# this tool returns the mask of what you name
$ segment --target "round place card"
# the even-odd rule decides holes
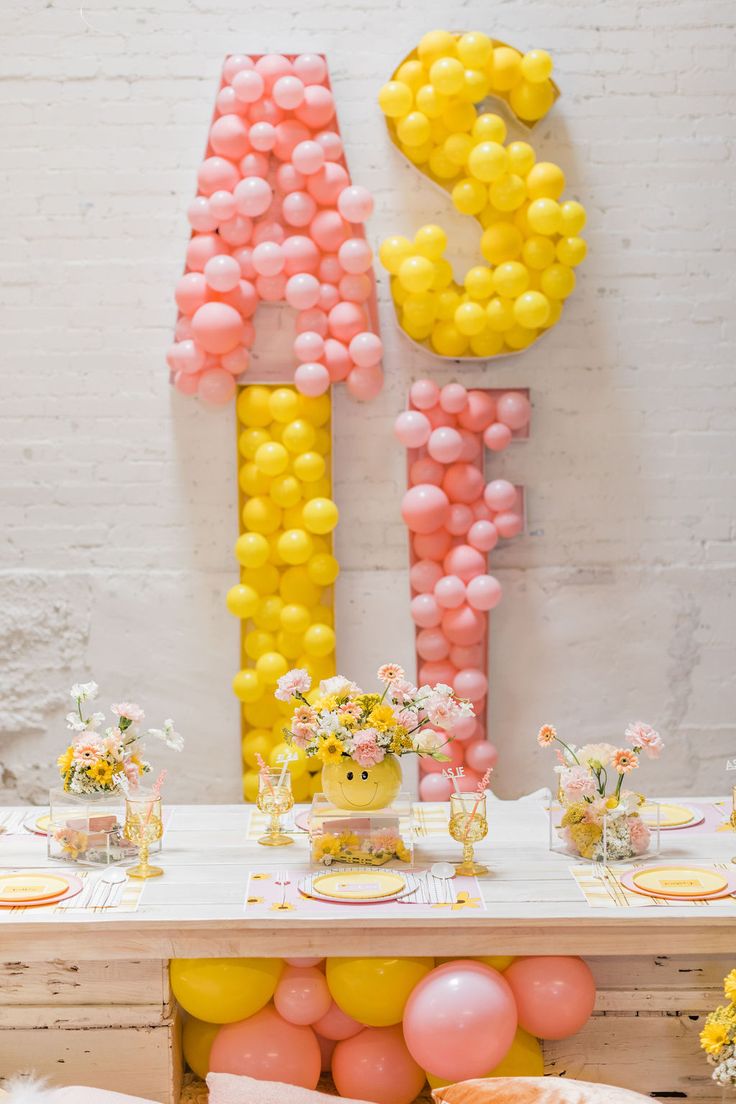
[[[395,897],[405,889],[407,880],[401,875],[392,871],[362,870],[325,873],[313,879],[312,889],[323,897],[338,901],[372,901]]]
[[[69,880],[54,874],[17,872],[0,875],[0,902],[23,903],[44,900],[60,896],[66,892],[69,887]]]
[[[672,898],[693,898],[714,895],[727,890],[729,883],[728,878],[719,872],[698,867],[680,866],[664,866],[644,869],[632,874],[632,881],[636,887],[643,891]]]

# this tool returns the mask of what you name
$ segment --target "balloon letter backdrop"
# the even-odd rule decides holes
[[[184,1055],[191,1069],[203,1078],[209,1070],[315,1088],[322,1073],[331,1073],[339,1095],[382,1104],[412,1104],[428,1080],[433,1088],[466,1079],[542,1075],[545,1069],[539,1039],[563,1039],[582,1029],[594,1009],[596,991],[592,975],[584,960],[572,957],[450,959],[436,965],[432,958],[361,957],[287,960],[229,959],[175,960],[171,963],[172,990],[188,1016],[183,1033]]]
[[[352,185],[345,160],[325,58],[320,54],[274,55],[231,55],[225,61],[204,161],[198,170],[198,193],[187,211],[193,232],[186,253],[186,270],[174,289],[179,316],[167,358],[173,382],[180,392],[220,405],[235,397],[236,381],[247,372],[255,331],[252,320],[259,303],[288,303],[296,312],[294,384],[301,393],[314,397],[327,392],[331,382],[345,380],[354,398],[370,400],[382,389],[382,375],[371,251],[362,228],[374,205],[366,188]]]
[[[528,129],[547,114],[559,94],[551,79],[552,59],[543,49],[524,54],[479,32],[459,34],[436,30],[426,34],[380,90],[379,99],[392,141],[423,174],[450,194],[456,210],[476,218],[483,230],[479,247],[486,263],[472,266],[459,283],[445,254],[448,237],[439,225],[420,227],[412,241],[402,236],[388,237],[380,247],[380,260],[389,273],[398,322],[407,336],[445,358],[485,358],[523,351],[557,322],[575,285],[574,269],[586,256],[586,243],[579,235],[585,223],[585,211],[577,201],[562,198],[566,178],[557,164],[537,160],[533,148],[525,141],[506,142],[507,125],[499,115],[477,109],[488,96],[501,100],[516,122]]]
[[[501,586],[487,571],[487,557],[501,538],[512,538],[523,530],[522,491],[504,478],[485,483],[483,464],[484,446],[493,452],[503,451],[513,439],[528,436],[530,403],[525,391],[466,390],[460,383],[450,383],[441,389],[431,380],[418,380],[410,388],[410,407],[396,418],[395,434],[408,451],[408,488],[402,503],[402,516],[410,531],[411,616],[415,622],[418,678],[419,684],[441,682],[451,685],[459,696],[472,700],[476,715],[454,728],[456,740],[446,748],[454,768],[463,766],[464,776],[456,780],[459,788],[475,789],[485,771],[496,763],[497,749],[486,740],[488,612],[501,600]],[[420,797],[427,801],[448,801],[452,786],[442,773],[442,763],[421,759]]]

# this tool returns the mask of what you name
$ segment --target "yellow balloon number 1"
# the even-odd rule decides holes
[[[507,141],[507,127],[502,116],[481,109],[489,96],[502,100],[512,117],[528,129],[547,114],[560,93],[551,78],[552,58],[543,50],[520,52],[479,32],[459,33],[432,31],[424,35],[417,46],[382,87],[378,98],[393,142],[422,173],[449,193],[458,212],[475,217],[483,229],[479,247],[486,263],[473,265],[459,283],[445,254],[448,239],[440,225],[423,225],[411,239],[392,235],[381,244],[380,260],[389,273],[398,321],[408,336],[444,358],[489,358],[524,350],[560,319],[564,301],[575,288],[574,268],[586,257],[586,243],[580,236],[586,216],[581,203],[563,198],[565,175],[557,164],[538,160],[528,141]]]

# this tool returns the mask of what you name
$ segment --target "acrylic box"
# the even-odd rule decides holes
[[[103,792],[80,796],[57,788],[50,791],[50,820],[48,830],[48,857],[66,862],[74,862],[88,866],[104,866],[136,859],[137,849],[123,835],[125,797],[119,792]]]
[[[638,812],[632,815],[604,815],[598,818],[577,820],[577,815],[574,810],[579,809],[580,803],[566,806],[557,801],[551,801],[549,807],[549,846],[551,850],[578,860],[603,863],[630,862],[660,854],[660,816],[658,803],[647,800],[647,818],[642,818]]]
[[[381,866],[387,863],[412,866],[414,829],[411,796],[407,793],[400,793],[390,807],[364,813],[336,808],[322,792],[314,795],[309,816],[310,857],[313,863],[328,866],[334,863],[368,866]]]

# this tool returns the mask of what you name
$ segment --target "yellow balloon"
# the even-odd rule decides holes
[[[557,244],[556,255],[561,263],[570,267],[575,267],[583,261],[587,253],[587,245],[584,239],[576,236],[561,238]]]
[[[265,429],[251,427],[244,430],[239,434],[238,441],[238,450],[247,460],[253,460],[257,449],[263,444],[268,443],[271,439],[270,435]]]
[[[550,238],[540,235],[533,235],[524,242],[522,253],[522,259],[529,268],[536,270],[540,270],[547,267],[555,261],[555,247]]]
[[[258,446],[254,456],[254,462],[261,472],[271,477],[280,475],[287,469],[289,462],[289,454],[283,444],[274,441],[270,441]]]
[[[379,258],[382,264],[390,274],[396,276],[402,262],[414,253],[414,246],[408,238],[401,236],[393,236],[384,240],[379,247]]]
[[[283,963],[280,959],[257,958],[207,958],[203,959],[173,959],[169,965],[172,990],[180,1005],[191,1015],[210,1024],[231,1023],[252,1016],[267,1004],[273,996],[283,969]]]
[[[524,202],[526,198],[526,186],[523,178],[514,173],[507,173],[494,181],[489,188],[489,199],[492,205],[499,211],[506,213],[518,209]]]
[[[310,782],[308,774],[305,774],[300,777],[292,780],[292,791],[295,802],[299,803],[303,803],[307,801],[311,795],[310,788]]]
[[[425,84],[418,88],[415,94],[417,109],[423,113],[428,119],[432,120],[439,119],[443,112],[447,106],[447,98],[440,93],[432,84]],[[432,144],[432,148],[434,148],[434,142],[431,138]]]
[[[402,81],[393,80],[384,84],[379,91],[378,102],[384,114],[390,118],[400,118],[409,112],[413,104],[413,96],[412,89]]]
[[[560,205],[553,198],[540,198],[532,201],[529,206],[526,217],[530,228],[535,234],[550,235],[558,232],[561,221]]]
[[[270,632],[274,632],[281,626],[280,616],[284,603],[278,595],[269,595],[260,599],[256,610],[252,617],[253,621],[257,628]]]
[[[566,299],[574,289],[576,280],[573,270],[564,264],[554,264],[543,270],[541,277],[541,290],[552,299]]]
[[[279,653],[274,651],[269,651],[262,654],[256,661],[256,671],[261,681],[267,686],[271,686],[275,685],[279,678],[286,674],[289,669],[289,665],[285,657]]]
[[[430,121],[421,111],[411,111],[400,119],[396,126],[397,135],[401,143],[409,147],[419,147],[425,144],[431,137]]]
[[[335,582],[339,574],[339,564],[336,558],[328,552],[319,552],[312,556],[307,564],[307,569],[310,579],[319,586],[325,587],[330,585]]]
[[[576,201],[570,200],[560,204],[560,232],[565,235],[570,236],[575,236],[579,234],[585,226],[586,220],[586,213],[584,207]]]
[[[436,316],[436,307],[435,296],[431,291],[417,295],[413,295],[408,297],[403,306],[402,317],[406,327],[416,330],[422,330],[428,327],[430,331]]]
[[[329,421],[331,413],[331,401],[328,393],[317,397],[300,396],[300,405],[301,417],[305,419],[313,425],[318,427],[324,425]]]
[[[505,342],[511,349],[520,350],[528,347],[533,343],[537,336],[537,330],[516,324],[504,333]]]
[[[486,313],[490,330],[496,333],[503,333],[510,329],[514,324],[513,301],[507,298],[497,297],[491,299],[486,308]]]
[[[493,49],[490,74],[492,87],[498,91],[509,91],[521,80],[521,53],[510,47],[500,46]]]
[[[499,295],[514,298],[527,290],[529,283],[529,273],[525,266],[518,261],[504,262],[496,268],[493,274],[493,282],[494,288]]]
[[[462,335],[471,336],[476,335],[486,328],[487,318],[484,308],[477,302],[468,302],[460,305],[455,312],[454,319],[456,328]]]
[[[255,496],[247,501],[243,507],[242,514],[244,528],[267,536],[279,528],[281,521],[281,511],[270,498],[263,496]]]
[[[551,108],[555,99],[553,86],[549,80],[539,83],[533,83],[523,80],[510,91],[509,98],[510,105],[515,114],[521,119],[527,121],[535,121],[541,119]]]
[[[519,1027],[510,1050],[498,1066],[486,1076],[491,1077],[542,1077],[544,1073],[544,1060],[541,1046],[539,1040]]]
[[[305,452],[295,457],[293,463],[294,474],[303,482],[307,483],[311,483],[321,479],[325,472],[326,466],[324,458],[315,452]]]
[[[324,624],[314,623],[304,633],[303,642],[304,650],[308,656],[316,658],[325,658],[334,650],[336,641],[335,631],[330,627]]]
[[[481,181],[467,177],[455,184],[452,190],[452,198],[455,206],[462,214],[473,215],[479,214],[486,205],[487,195],[487,189]]]
[[[470,131],[475,121],[476,115],[475,109],[471,103],[456,100],[450,102],[442,116],[442,120],[449,131],[453,133],[466,132]]]
[[[433,959],[413,957],[396,958],[380,957],[343,957],[326,959],[326,976],[331,995],[342,1011],[362,1024],[375,1027],[389,1026],[401,1022],[405,1006],[413,989],[434,966]]]
[[[448,260],[444,258],[440,258],[435,262],[435,273],[432,285],[432,291],[440,291],[448,288],[453,281],[453,271],[452,266]]]
[[[470,347],[475,356],[485,358],[489,358],[498,354],[501,350],[504,343],[502,334],[497,332],[492,331],[489,327],[477,335],[470,337]]]
[[[268,476],[258,469],[254,462],[250,461],[240,467],[239,474],[239,484],[240,488],[246,495],[251,496],[261,495],[267,493],[271,482]]]
[[[266,427],[272,420],[270,401],[271,393],[269,388],[259,385],[255,385],[244,388],[239,395],[237,402],[237,413],[240,420],[245,426],[254,427]]]
[[[269,494],[276,505],[282,508],[289,508],[298,504],[302,496],[302,490],[300,482],[294,475],[282,474],[274,478],[271,483]]]
[[[420,40],[417,49],[418,58],[428,67],[441,56],[454,56],[456,52],[456,39],[454,35],[444,30],[433,30],[424,34]]]
[[[278,540],[278,547],[279,553],[285,562],[291,565],[306,563],[313,554],[313,544],[309,533],[301,528],[293,528],[285,531]]]
[[[182,1046],[184,1057],[191,1071],[195,1073],[200,1079],[204,1080],[209,1072],[209,1061],[211,1047],[215,1037],[220,1029],[221,1024],[211,1024],[189,1016],[185,1018],[182,1033]]]
[[[258,605],[258,595],[253,587],[243,584],[237,584],[228,591],[226,598],[226,604],[229,611],[238,618],[244,619],[252,617]]]
[[[330,498],[315,498],[305,504],[303,508],[304,525],[311,532],[318,534],[330,533],[337,525],[339,518],[339,512],[335,503]]]
[[[438,224],[426,224],[418,229],[414,237],[414,244],[419,254],[428,259],[434,261],[441,259],[447,246],[447,234]]]
[[[261,656],[275,649],[275,638],[272,633],[262,630],[252,630],[245,635],[244,640],[244,648],[246,656],[255,661]]]
[[[252,730],[245,735],[242,740],[242,753],[244,761],[248,766],[254,769],[258,766],[258,755],[265,759],[270,752],[271,746],[271,735],[268,730],[258,728]]]
[[[284,427],[282,435],[282,443],[291,453],[300,454],[308,452],[314,445],[316,434],[314,426],[305,418],[296,418]]]
[[[331,493],[331,486],[329,478],[323,478],[313,483],[305,485],[303,495],[305,502],[311,501],[315,498],[328,498]],[[319,548],[319,542],[315,542],[315,549]]]
[[[321,596],[321,588],[311,581],[306,566],[300,565],[285,570],[280,578],[279,592],[285,603],[300,603],[310,607],[316,605]]]
[[[330,607],[319,605],[311,609],[310,613],[312,622],[329,626],[334,628],[334,612]]]
[[[431,286],[434,276],[434,264],[426,257],[419,254],[409,257],[402,261],[398,275],[399,282],[408,293],[417,293],[426,292]]]
[[[299,404],[299,396],[295,389],[287,387],[276,387],[270,395],[269,402],[269,409],[274,420],[280,423],[288,423],[298,416]]]
[[[548,51],[535,49],[524,54],[521,63],[521,72],[525,80],[531,83],[540,83],[550,79],[553,69],[553,61]]]
[[[257,592],[260,596],[264,596],[275,593],[278,589],[279,581],[279,571],[273,564],[268,563],[258,568],[249,569],[247,573],[248,582]]]
[[[279,713],[278,704],[274,698],[270,695],[252,703],[248,703],[243,706],[243,714],[247,723],[255,728],[265,728],[270,727]]]
[[[284,631],[280,631],[277,635],[277,645],[280,652],[289,660],[295,660],[301,653],[303,649],[303,634]]]
[[[414,93],[424,84],[426,78],[426,73],[424,67],[420,61],[413,59],[402,63],[396,73],[394,79],[409,86]]]
[[[506,148],[507,157],[509,165],[509,171],[517,174],[525,178],[534,165],[536,156],[532,146],[525,142],[521,141],[517,141],[509,144]]]
[[[241,565],[246,568],[254,568],[262,566],[269,560],[270,548],[267,539],[261,534],[251,532],[242,534],[235,543],[235,555]]]
[[[247,668],[238,672],[234,677],[232,683],[233,691],[240,701],[246,703],[252,703],[258,700],[264,694],[264,688],[255,670]]]
[[[460,36],[457,42],[456,47],[459,58],[465,66],[473,68],[482,68],[488,63],[492,55],[493,49],[492,39],[480,32],[468,32]]]
[[[444,149],[440,147],[436,147],[429,156],[429,170],[432,175],[441,181],[449,180],[458,175],[460,167],[454,164],[448,157]]]
[[[303,776],[307,769],[307,757],[305,751],[294,744],[288,744],[283,740],[271,750],[268,761],[270,766],[274,768],[282,767],[284,763],[288,758],[288,769],[293,781]]]
[[[564,190],[565,184],[565,177],[561,168],[556,164],[549,162],[537,162],[529,171],[526,178],[526,182],[528,193],[531,199],[545,198],[558,199]]]
[[[515,300],[514,307],[514,319],[521,325],[529,328],[535,328],[543,326],[549,318],[550,310],[549,300],[541,292],[532,290],[524,293]]]
[[[307,606],[299,603],[291,603],[282,606],[280,617],[281,625],[286,632],[292,634],[303,634],[311,623],[311,619],[310,612]]]
[[[431,337],[431,343],[437,353],[446,356],[459,357],[465,353],[468,347],[468,338],[459,331],[452,321],[438,322],[434,328]]]
[[[473,148],[468,158],[468,170],[474,178],[485,183],[489,183],[496,180],[507,171],[507,158],[505,149],[500,143],[493,141],[483,141]]]
[[[451,57],[440,57],[430,65],[429,76],[432,86],[441,94],[447,96],[454,96],[462,90],[464,82],[465,70],[461,61]]]
[[[502,117],[494,113],[484,113],[477,116],[472,128],[472,138],[478,142],[484,142],[503,143],[507,134],[507,127]]]
[[[242,777],[243,797],[245,802],[254,803],[256,802],[259,789],[259,784],[260,774],[258,770],[251,769],[244,772]]]
[[[473,956],[473,960],[483,963],[500,972],[505,971],[512,963],[515,959],[515,956]]]

